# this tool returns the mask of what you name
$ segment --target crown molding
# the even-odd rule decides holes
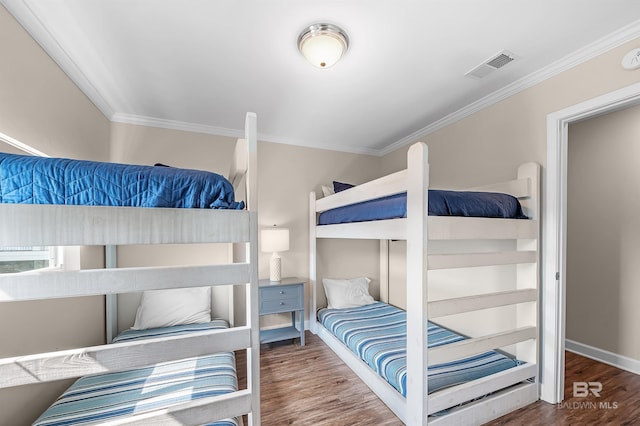
[[[348,145],[339,145],[323,143],[315,143],[300,139],[285,138],[260,134],[259,132],[259,140],[274,143],[317,149],[354,154],[381,157],[382,155],[379,149],[370,148]]]
[[[116,113],[111,117],[111,122],[151,127],[190,132],[232,137],[236,138],[244,136],[244,131],[237,129],[232,129],[207,125],[171,120],[148,117],[131,114]]]
[[[640,37],[640,19],[586,46],[543,68],[520,79],[511,84],[476,101],[414,132],[382,149],[379,155],[384,156],[404,146],[414,142],[421,138],[463,119],[475,113],[536,85],[559,74],[598,56],[616,47]]]
[[[244,137],[244,130],[240,129],[233,129],[199,124],[172,120],[161,119],[130,114],[115,113],[111,120],[111,122],[159,128],[189,132],[199,133],[238,138]],[[318,149],[365,155],[380,156],[380,150],[348,146],[333,145],[321,144],[316,144],[303,140],[278,137],[262,133],[258,133],[258,140],[273,143]]]

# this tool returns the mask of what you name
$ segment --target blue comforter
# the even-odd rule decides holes
[[[244,209],[244,202],[235,202],[233,186],[227,179],[220,175],[211,172],[156,166],[131,165],[57,158],[50,158],[0,153],[0,203],[49,204],[185,208],[230,209]]]
[[[454,216],[477,217],[522,219],[526,219],[518,199],[508,194],[483,192],[436,190],[428,190],[428,214],[432,216]],[[402,193],[345,206],[322,212],[319,217],[318,224],[322,225],[401,218],[406,217],[406,193]]]

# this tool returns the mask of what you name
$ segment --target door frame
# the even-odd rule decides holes
[[[547,115],[547,158],[543,231],[542,310],[542,336],[540,380],[541,384],[541,399],[551,403],[560,403],[564,398],[564,362],[566,314],[566,254],[568,129],[569,124],[640,104],[640,82],[625,87],[566,108]]]

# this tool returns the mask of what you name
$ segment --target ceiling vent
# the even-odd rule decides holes
[[[469,71],[464,75],[474,78],[480,79],[486,76],[492,72],[497,70],[503,67],[513,61],[518,57],[510,52],[504,50],[489,58],[479,65]]]

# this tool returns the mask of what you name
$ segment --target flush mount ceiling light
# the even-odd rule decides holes
[[[349,40],[347,34],[339,27],[331,24],[321,23],[311,25],[303,30],[298,38],[298,47],[300,51],[310,63],[319,68],[328,68],[334,65],[342,56],[348,48]]]

